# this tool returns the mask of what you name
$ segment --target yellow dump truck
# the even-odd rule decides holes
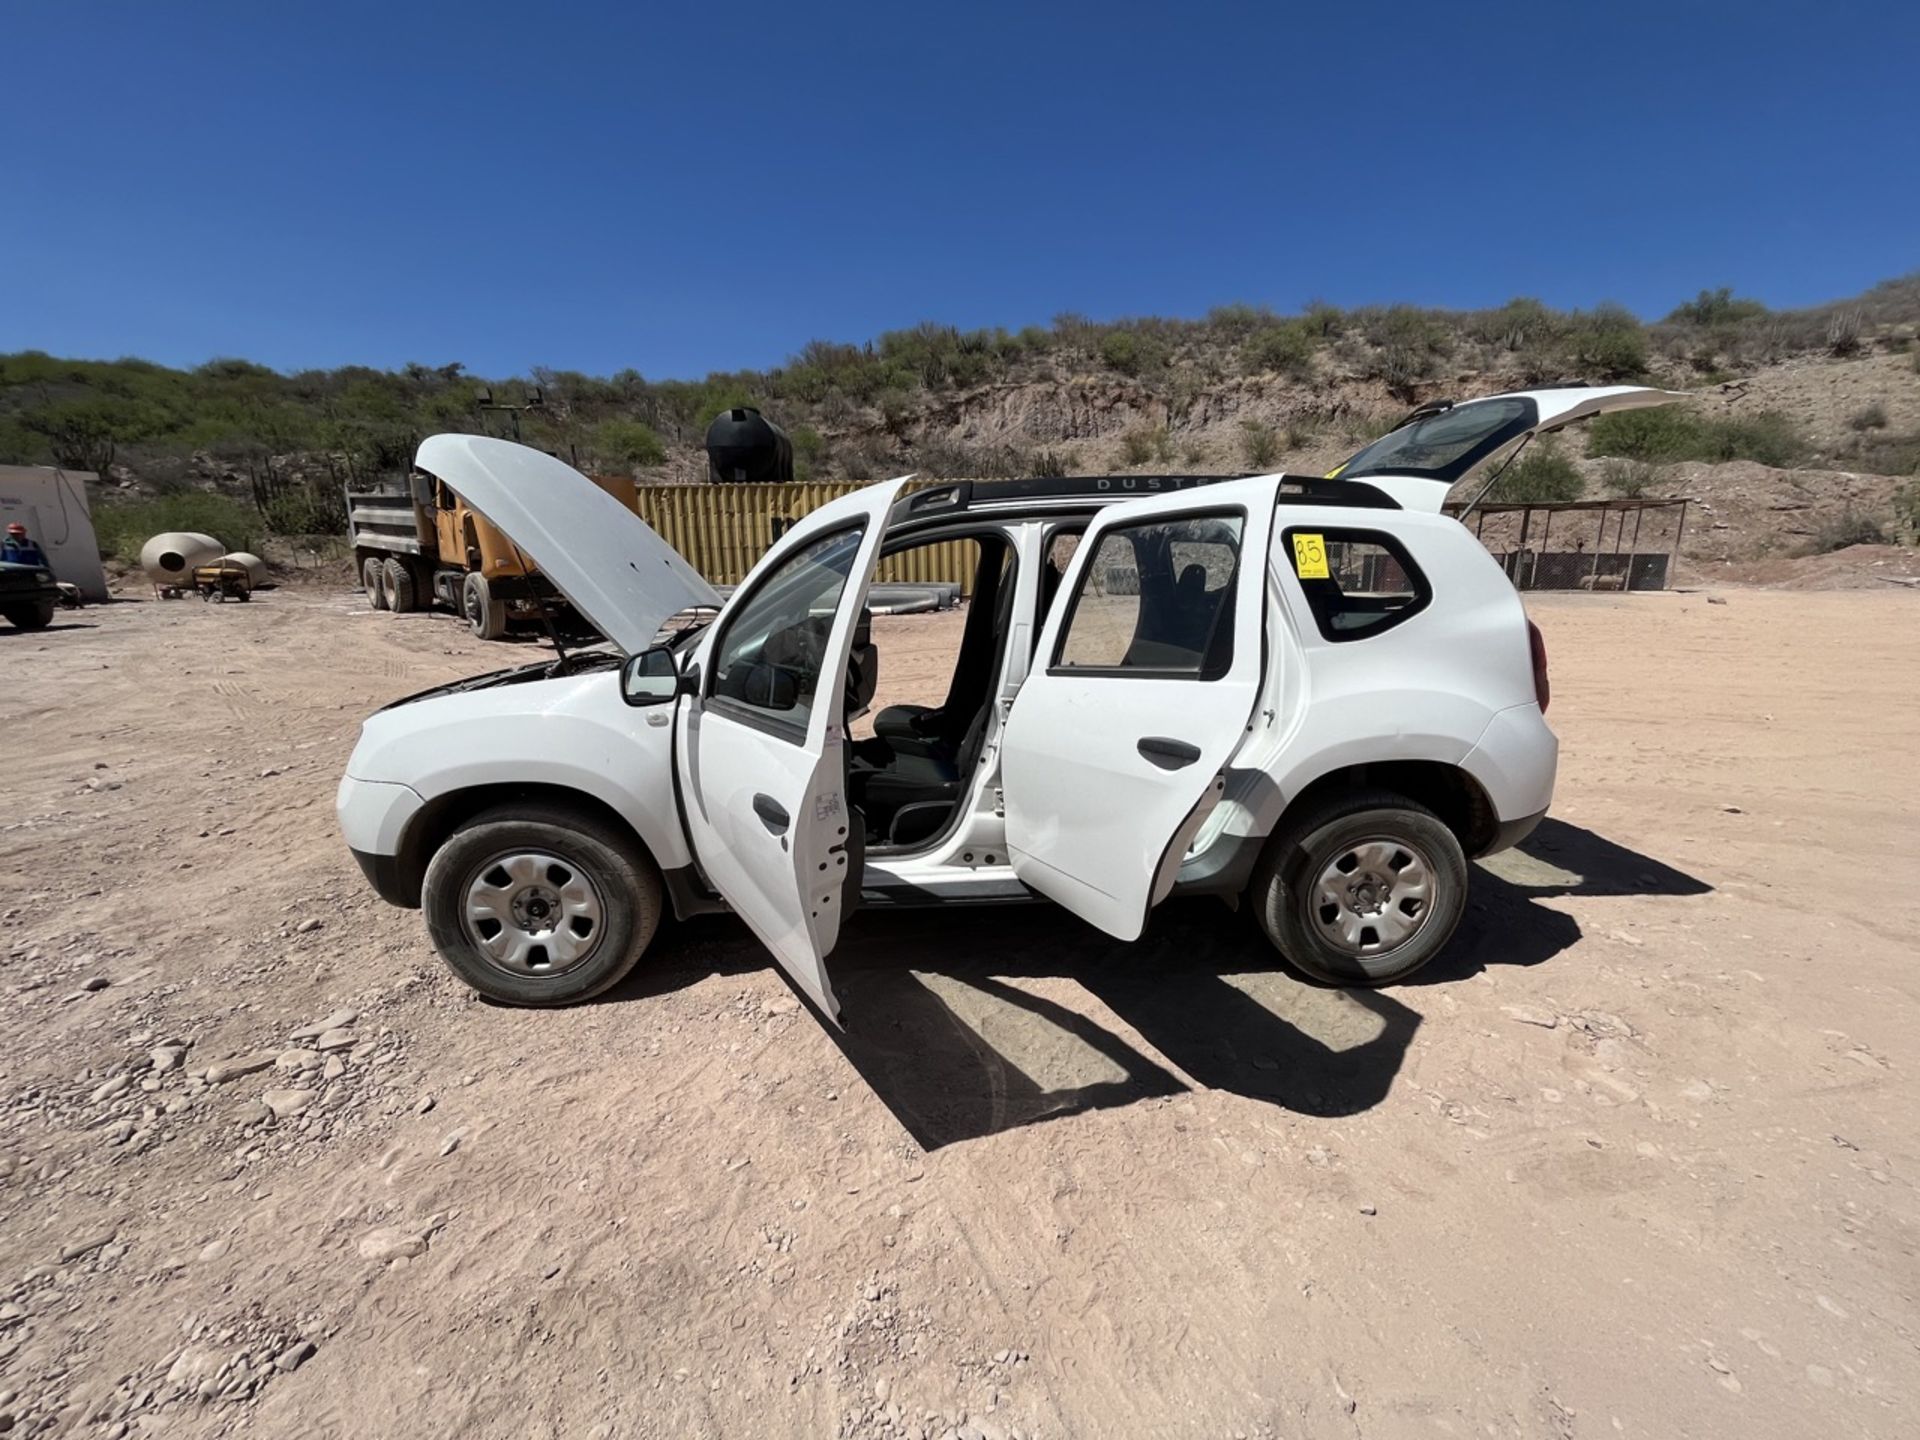
[[[464,617],[475,634],[484,639],[502,639],[510,628],[572,620],[563,599],[511,542],[439,478],[416,467],[405,484],[347,490],[345,496],[356,569],[373,608],[407,612],[441,606]],[[629,509],[637,508],[632,478],[595,476],[594,481]]]

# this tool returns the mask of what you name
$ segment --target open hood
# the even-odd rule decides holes
[[[690,607],[719,607],[721,599],[694,567],[625,506],[583,474],[543,452],[509,441],[463,434],[439,434],[424,439],[416,454],[416,467],[440,479],[507,536],[585,619],[629,655],[646,650],[667,618]]]
[[[1556,388],[1507,393],[1457,403],[1447,402],[1425,407],[1329,473],[1327,479],[1365,480],[1406,508],[1434,512],[1440,511],[1451,488],[1482,462],[1528,437],[1606,412],[1663,405],[1686,398],[1683,393],[1634,386]]]

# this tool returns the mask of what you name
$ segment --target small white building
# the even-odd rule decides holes
[[[95,479],[94,474],[51,467],[0,465],[0,533],[8,523],[20,521],[45,553],[56,579],[76,585],[89,601],[104,602],[110,597],[87,501],[86,483]]]

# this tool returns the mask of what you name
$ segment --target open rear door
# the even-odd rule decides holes
[[[1149,909],[1167,894],[1189,842],[1221,794],[1225,764],[1247,731],[1263,674],[1263,624],[1268,554],[1280,477],[1271,476],[1118,504],[1104,510],[1082,538],[1043,630],[1034,666],[1012,705],[1001,748],[1009,860],[1021,881],[1121,940],[1139,937]]]
[[[840,1012],[823,964],[837,939],[849,892],[857,896],[863,834],[846,798],[847,748],[844,684],[857,621],[877,559],[889,509],[904,480],[873,486],[820,507],[795,525],[751,571],[714,623],[695,660],[702,672],[698,695],[679,707],[678,763],[689,834],[703,872],[823,1014],[837,1022]]]

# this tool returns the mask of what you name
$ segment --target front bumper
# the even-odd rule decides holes
[[[391,903],[411,907],[418,905],[418,892],[408,895],[400,861],[406,828],[426,803],[415,791],[402,783],[361,780],[349,775],[342,778],[336,797],[336,811],[346,843],[377,892]]]

